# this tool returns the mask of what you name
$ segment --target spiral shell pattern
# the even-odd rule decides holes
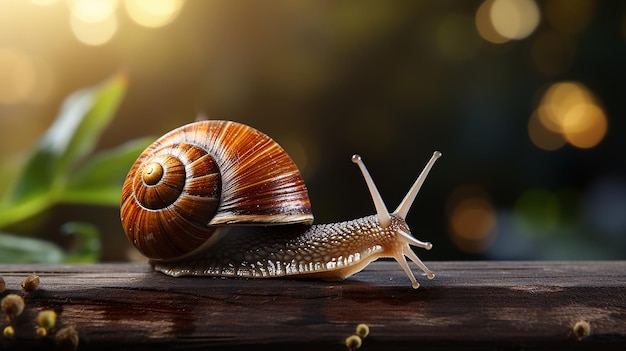
[[[143,255],[153,260],[169,260],[190,254],[200,247],[211,237],[218,226],[229,225],[276,225],[296,223],[312,223],[313,219],[306,186],[295,164],[279,145],[266,135],[246,125],[227,121],[201,121],[184,126],[167,133],[152,144],[141,154],[128,173],[122,192],[121,207],[122,224],[129,239]]]

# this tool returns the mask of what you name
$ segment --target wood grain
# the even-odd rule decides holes
[[[12,323],[16,331],[15,339],[1,338],[1,350],[45,348],[49,350],[55,347],[54,338],[36,339],[34,329],[36,314],[43,309],[54,309],[59,315],[57,328],[74,325],[80,333],[79,350],[169,349],[212,348],[234,350],[262,347],[277,350],[346,350],[345,339],[353,334],[357,323],[367,323],[371,333],[363,342],[362,351],[407,348],[424,350],[453,348],[522,350],[537,349],[607,349],[626,350],[626,261],[592,262],[433,262],[427,263],[437,276],[433,281],[419,276],[421,287],[415,291],[395,262],[381,261],[370,265],[362,272],[344,281],[334,282],[283,279],[261,280],[210,278],[172,278],[152,271],[150,265],[136,263],[81,265],[0,265],[0,273],[7,283],[7,291],[1,294],[17,293],[25,297],[26,311]],[[40,276],[41,289],[28,294],[21,291],[20,282],[33,271]],[[590,335],[579,339],[572,330],[577,321],[587,321],[591,327]],[[0,325],[3,329],[9,323],[2,318]]]

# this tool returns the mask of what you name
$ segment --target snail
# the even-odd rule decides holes
[[[419,241],[410,234],[405,218],[428,173],[441,153],[435,152],[395,212],[389,213],[360,156],[354,155],[352,159],[360,168],[374,202],[377,214],[349,221],[329,224],[314,224],[307,188],[294,162],[274,140],[252,127],[231,121],[210,120],[191,123],[173,130],[160,137],[141,154],[131,168],[124,182],[121,199],[121,220],[128,239],[151,263],[156,270],[171,276],[217,276],[258,278],[271,277],[293,277],[332,280],[343,279],[361,270],[371,262],[381,257],[392,257],[399,263],[415,288],[419,286],[404,256],[415,263],[431,280],[435,276],[413,252],[410,246],[431,250],[431,243]]]

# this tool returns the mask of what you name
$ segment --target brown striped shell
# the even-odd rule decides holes
[[[129,239],[143,255],[153,260],[167,260],[187,255],[206,242],[218,226],[229,225],[275,225],[297,223],[311,224],[313,219],[306,186],[295,164],[282,148],[268,136],[246,125],[228,121],[202,121],[185,125],[166,134],[157,140],[142,153],[129,171],[123,186],[121,204],[121,218],[124,229]]]

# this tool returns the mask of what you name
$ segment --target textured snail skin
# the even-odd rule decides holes
[[[196,275],[243,277],[263,278],[268,277],[299,276],[308,278],[343,279],[361,270],[372,261],[382,257],[395,257],[404,250],[411,250],[407,243],[401,241],[396,234],[397,227],[408,233],[408,228],[403,220],[397,217],[392,217],[392,225],[384,229],[379,225],[376,216],[370,216],[345,222],[295,227],[233,227],[214,244],[196,256],[173,262],[153,262],[155,269],[171,276]]]
[[[171,276],[197,275],[243,277],[299,277],[329,279],[342,279],[362,270],[367,264],[381,257],[393,257],[400,264],[415,288],[419,286],[404,256],[416,263],[431,280],[435,276],[415,254],[409,245],[429,249],[433,246],[411,236],[405,217],[428,173],[441,153],[436,151],[394,213],[389,213],[360,157],[356,155],[351,159],[361,168],[377,211],[376,215],[339,223],[312,225],[313,217],[306,187],[297,167],[281,147],[269,137],[253,128],[231,121],[201,121],[180,127],[159,138],[142,153],[129,171],[122,190],[121,221],[128,239],[145,256],[149,258],[155,269]]]

